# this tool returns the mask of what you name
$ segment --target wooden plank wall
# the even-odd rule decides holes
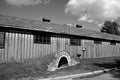
[[[86,48],[86,50],[84,56],[86,58],[96,58],[109,57],[120,56],[120,43],[118,43],[115,45],[110,45],[110,42],[106,42],[102,41],[102,44],[94,44],[94,41],[92,40],[82,40],[82,46]]]
[[[94,44],[94,41],[92,40],[83,40],[82,38],[81,42],[81,46],[71,46],[70,43],[70,38],[63,36],[65,37],[59,37],[61,36],[55,37],[51,37],[51,44],[36,44],[32,42],[34,42],[33,35],[34,34],[30,33],[29,34],[25,32],[19,33],[15,32],[17,33],[10,31],[12,32],[6,32],[5,37],[5,48],[0,49],[0,61],[9,60],[21,60],[31,58],[38,58],[42,56],[46,56],[46,55],[55,53],[61,51],[66,51],[70,53],[70,55],[76,56],[78,54],[82,54],[81,58],[98,58],[105,57],[120,56],[120,43],[118,43],[115,45],[110,45],[110,43],[108,42],[102,42],[102,44]],[[86,48],[86,50],[84,55],[83,57],[83,53],[82,48]]]
[[[59,37],[51,37],[52,44],[51,42],[52,51],[50,52],[54,53],[63,51],[70,52],[70,44],[69,46],[70,42],[70,39],[69,38]]]
[[[5,48],[1,49],[0,50],[0,61],[13,60],[21,60],[31,58],[37,58],[43,56],[45,56],[51,53],[51,46],[53,45],[47,44],[34,44],[33,41],[33,34],[27,34],[23,32],[22,33],[6,32],[5,35]]]

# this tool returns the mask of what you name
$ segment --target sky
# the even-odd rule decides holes
[[[74,27],[77,23],[85,27],[82,28],[89,29],[99,31],[100,31],[101,27],[103,24],[105,20],[114,20],[120,17],[120,0],[0,0],[0,14],[9,15],[9,16],[13,16],[30,19],[33,20],[39,20],[41,21],[43,17],[45,17],[51,20],[52,23],[61,24],[72,24]]]

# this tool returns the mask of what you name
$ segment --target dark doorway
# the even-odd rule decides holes
[[[66,57],[62,57],[59,62],[58,64],[58,68],[68,66],[68,61]]]

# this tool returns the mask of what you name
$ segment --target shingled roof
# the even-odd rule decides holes
[[[4,15],[0,15],[0,26],[3,27],[8,27],[22,29],[34,30],[39,31],[43,31],[55,33],[62,33],[72,35],[82,36],[87,37],[96,38],[108,40],[120,41],[120,36],[110,34],[104,33],[103,33],[96,31],[84,29],[79,29],[75,27],[71,26],[57,24],[51,23],[44,23],[40,21],[32,20],[30,20],[22,18],[8,16]]]

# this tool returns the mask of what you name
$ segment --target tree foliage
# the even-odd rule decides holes
[[[119,27],[118,23],[117,22],[108,20],[109,21],[105,21],[103,26],[102,27],[101,32],[109,33],[112,34],[119,35],[118,27]]]

